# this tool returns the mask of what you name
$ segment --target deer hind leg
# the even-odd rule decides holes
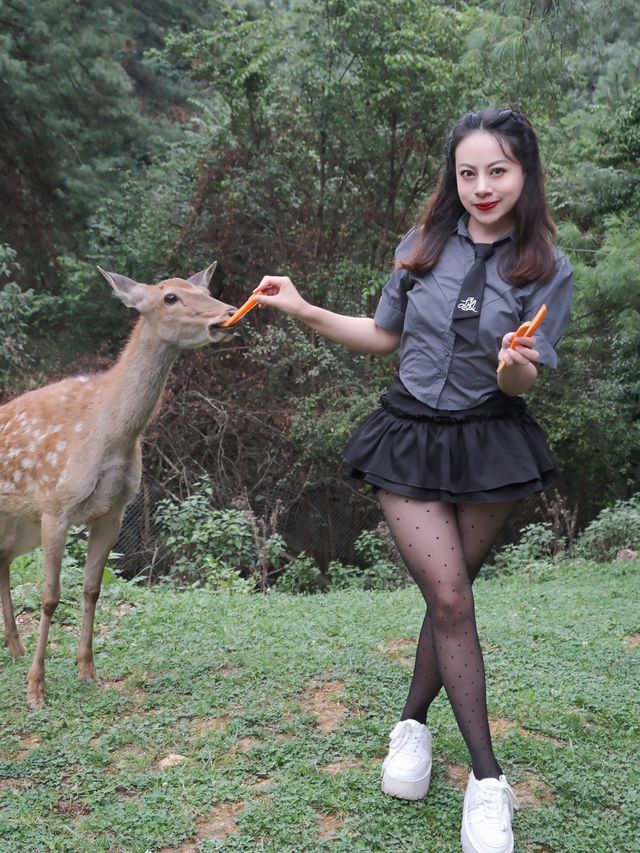
[[[92,640],[96,605],[99,596],[105,565],[110,552],[117,540],[121,526],[123,507],[118,507],[95,521],[89,527],[89,535],[86,566],[84,572],[84,604],[83,619],[77,657],[80,678],[85,682],[96,680],[97,676],[93,660]]]
[[[10,569],[11,563],[14,558],[35,548],[40,543],[40,536],[39,525],[32,522],[21,520],[4,513],[0,513],[0,596],[3,614],[4,638],[9,652],[14,658],[25,654],[16,624],[10,585]]]
[[[44,700],[44,665],[47,641],[52,618],[60,599],[60,572],[68,525],[67,521],[53,516],[43,516],[41,524],[42,544],[44,567],[44,583],[41,599],[41,615],[37,645],[33,661],[27,676],[27,701],[30,708],[35,710],[42,707]]]
[[[24,655],[25,651],[19,636],[15,619],[10,587],[10,568],[11,556],[7,553],[0,550],[0,597],[2,605],[4,632],[4,640],[10,654],[14,657],[18,657]]]

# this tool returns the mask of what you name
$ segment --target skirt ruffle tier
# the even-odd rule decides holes
[[[420,500],[438,500],[456,503],[487,503],[518,499],[541,491],[560,475],[541,428],[528,411],[523,399],[498,393],[474,408],[458,411],[433,409],[414,398],[396,377],[381,399],[381,405],[361,423],[349,440],[343,455],[343,469],[347,475],[391,492]]]

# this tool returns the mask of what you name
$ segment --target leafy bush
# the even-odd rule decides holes
[[[278,578],[275,585],[275,589],[282,592],[291,593],[310,593],[318,590],[318,583],[321,578],[321,573],[312,556],[307,555],[304,551],[289,564]]]
[[[363,531],[355,542],[355,549],[365,563],[363,567],[348,565],[335,561],[331,562],[328,567],[328,573],[332,589],[370,589],[387,590],[396,588],[403,584],[403,576],[399,570],[386,528],[380,526],[374,531]]]
[[[640,491],[625,501],[617,501],[611,506],[604,508],[590,524],[586,527],[577,540],[575,550],[577,556],[604,561],[612,559],[618,550],[623,548],[638,549],[640,545]]]
[[[215,509],[210,506],[212,485],[205,479],[198,482],[198,491],[179,503],[167,499],[160,502],[156,510],[155,518],[166,535],[164,542],[174,560],[170,575],[196,583],[206,583],[211,589],[246,592],[253,591],[257,583],[266,588],[269,573],[278,571],[285,544],[281,536],[275,532],[266,531],[256,518],[246,501],[240,501],[237,507]]]
[[[535,564],[539,562],[550,562],[557,552],[557,543],[551,522],[531,523],[520,530],[521,536],[518,542],[509,544],[499,550],[494,559],[492,565],[486,567],[483,573],[486,577],[497,574],[508,574],[524,570],[531,573]]]

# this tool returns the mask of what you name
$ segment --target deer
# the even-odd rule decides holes
[[[88,527],[87,554],[83,577],[83,615],[76,660],[80,679],[87,682],[97,681],[92,648],[95,612],[107,557],[118,539],[124,510],[139,488],[142,472],[141,434],[157,409],[170,369],[179,352],[226,340],[234,331],[219,327],[236,309],[210,295],[208,288],[216,271],[216,263],[186,279],[170,278],[152,286],[97,267],[124,305],[140,313],[126,345],[111,368],[101,373],[70,377],[27,392],[0,406],[0,587],[5,643],[14,659],[25,654],[15,620],[10,584],[11,561],[42,544],[44,574],[37,645],[27,677],[27,704],[32,710],[44,707],[45,652],[52,619],[60,598],[60,572],[68,530],[74,524]]]

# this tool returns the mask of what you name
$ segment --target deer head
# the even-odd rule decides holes
[[[183,349],[192,349],[202,347],[212,342],[218,342],[230,336],[231,330],[218,328],[220,324],[233,313],[234,308],[210,295],[208,288],[217,266],[216,261],[206,269],[195,274],[188,279],[173,278],[165,280],[156,285],[142,284],[122,275],[98,269],[111,285],[116,296],[126,305],[137,310],[151,326],[158,337],[167,344]]]

